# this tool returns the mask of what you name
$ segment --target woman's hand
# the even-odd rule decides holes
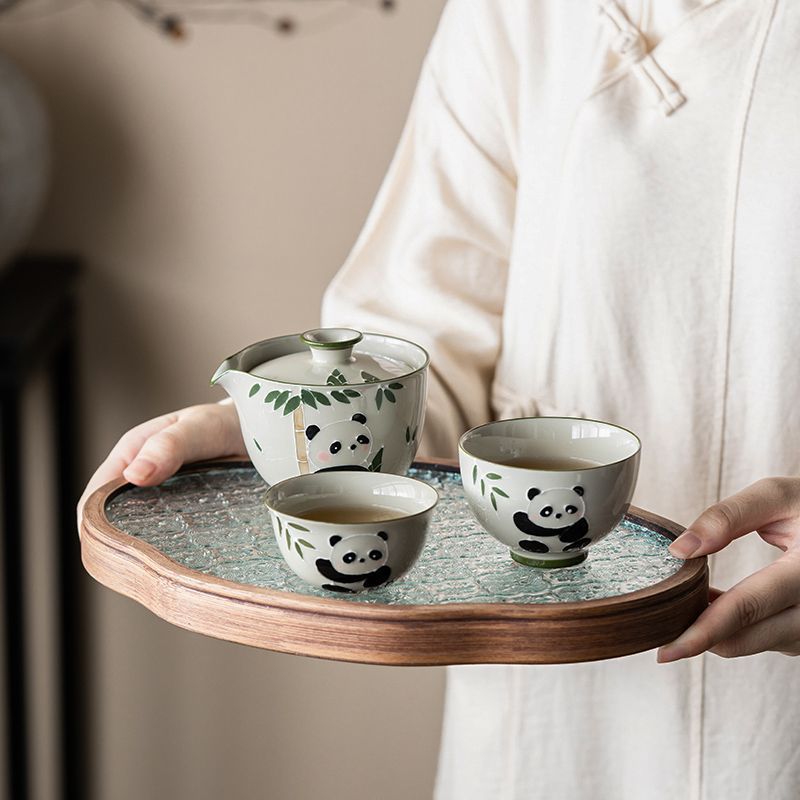
[[[125,433],[90,480],[78,504],[79,525],[84,502],[92,492],[107,482],[122,476],[131,483],[141,486],[156,485],[175,473],[184,463],[206,459],[234,455],[247,456],[235,408],[230,401],[194,406],[147,421]]]
[[[746,578],[724,593],[712,589],[712,603],[676,641],[661,648],[658,653],[658,662],[668,662],[697,655],[707,650],[724,657],[736,657],[767,651],[778,651],[788,655],[800,655],[800,478],[777,477],[760,480],[742,491],[708,508],[670,547],[671,553],[682,558],[705,555],[721,550],[735,539],[755,531],[768,543],[785,552],[776,561]]]

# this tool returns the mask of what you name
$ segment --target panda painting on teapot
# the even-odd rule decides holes
[[[308,425],[305,430],[306,437],[308,441],[307,448],[308,463],[313,471],[346,470],[366,470],[373,465],[373,435],[367,424],[366,415],[356,412],[350,419],[326,424],[322,428],[314,424]]]
[[[414,460],[423,422],[428,354],[419,346],[394,337],[362,333],[349,329],[319,329],[299,335],[284,336],[251,345],[223,362],[211,380],[225,389],[236,405],[245,444],[254,466],[270,485],[295,475],[328,471],[358,471],[404,473]]]

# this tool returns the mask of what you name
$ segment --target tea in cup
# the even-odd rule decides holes
[[[413,565],[421,552],[438,495],[435,489],[422,481],[397,475],[343,471],[313,474],[291,478],[274,485],[267,491],[265,501],[271,516],[274,532],[282,555],[290,568],[302,579],[315,586],[332,592],[351,593],[383,586],[405,574]]]
[[[463,435],[459,443],[459,457],[463,486],[471,510],[488,533],[508,547],[514,560],[525,565],[546,568],[573,566],[587,558],[587,549],[612,531],[624,517],[632,498],[638,472],[641,442],[633,432],[610,423],[579,418],[551,417],[532,417],[494,422],[474,428]]]

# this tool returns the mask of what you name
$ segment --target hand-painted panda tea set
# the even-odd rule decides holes
[[[434,487],[404,475],[414,459],[423,422],[428,355],[420,346],[401,339],[342,328],[327,328],[271,339],[250,346],[222,362],[211,381],[229,392],[237,409],[245,443],[255,468],[271,486],[265,498],[280,551],[290,568],[306,582],[333,592],[349,593],[380,586],[401,577],[412,567],[422,548],[438,496]],[[622,520],[631,500],[638,471],[640,442],[632,432],[608,423],[577,418],[541,417],[493,422],[465,432],[459,443],[459,460],[466,497],[473,514],[488,533],[510,548],[512,559],[521,564],[540,568],[569,567],[585,560],[587,548],[608,534]]]

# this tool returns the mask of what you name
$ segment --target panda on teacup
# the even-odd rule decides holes
[[[315,472],[343,470],[368,470],[369,459],[372,449],[372,435],[366,424],[368,420],[364,414],[354,413],[350,420],[337,421],[323,426],[309,425],[304,432],[308,441],[307,450],[309,461]]]
[[[373,588],[388,582],[392,569],[387,565],[388,555],[388,534],[382,530],[376,533],[360,534],[344,537],[335,534],[329,538],[331,549],[328,559],[317,559],[315,565],[320,574],[333,583],[321,585],[323,589],[336,592],[351,593],[363,588]]]
[[[572,488],[528,489],[527,496],[530,502],[527,511],[518,511],[512,517],[517,528],[526,535],[542,538],[555,537],[567,546],[555,549],[555,553],[581,549],[590,543],[588,523],[585,517],[584,487],[576,486]],[[521,549],[535,553],[544,553],[551,552],[551,548],[545,543],[540,541],[523,540],[518,543]]]

